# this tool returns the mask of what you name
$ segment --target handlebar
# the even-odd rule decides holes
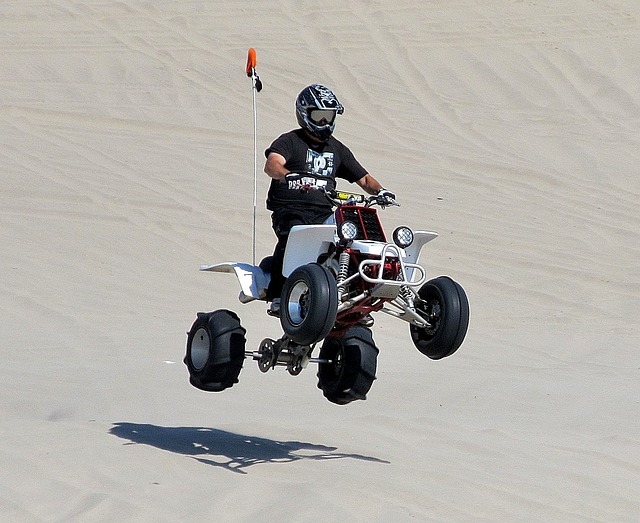
[[[390,206],[401,206],[397,202],[388,195],[365,195],[357,193],[353,193],[335,190],[329,190],[324,186],[320,186],[310,182],[308,178],[319,179],[315,176],[308,173],[290,173],[291,177],[295,179],[296,188],[304,192],[312,190],[320,191],[331,203],[334,206],[339,207],[345,205],[353,205],[362,204],[366,207],[370,207],[374,205],[378,205],[383,208]]]
[[[364,204],[365,207],[370,207],[374,205],[378,205],[384,208],[388,206],[401,206],[396,201],[386,196],[370,195],[366,196],[362,194],[345,192],[336,190],[330,191],[326,190],[326,188],[321,187],[320,190],[322,190],[329,200],[336,206],[349,205]]]

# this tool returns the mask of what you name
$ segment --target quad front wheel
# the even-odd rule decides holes
[[[436,360],[452,355],[462,343],[467,331],[469,319],[469,306],[467,297],[462,287],[448,276],[441,276],[425,283],[418,292],[419,299],[415,303],[417,313],[427,321],[427,326],[421,327],[410,325],[411,337],[417,349],[422,353],[432,359]]]
[[[310,345],[319,341],[327,336],[335,324],[338,302],[337,284],[335,278],[325,267],[312,263],[300,267],[293,271],[286,280],[282,290],[280,316],[281,325],[285,333],[296,343],[300,345]]]
[[[233,312],[226,310],[218,310],[210,313],[199,313],[188,334],[186,350],[186,355],[184,361],[188,368],[190,376],[190,382],[194,387],[211,392],[217,392],[222,391],[238,382],[238,377],[242,367],[245,354],[245,335],[246,331],[240,324],[238,316]]]
[[[345,405],[355,400],[364,400],[374,381],[377,365],[378,350],[374,343],[371,331],[363,326],[355,326],[348,330],[344,336],[340,337],[331,336],[326,338],[321,348],[319,356],[320,361],[317,374],[318,380],[318,386],[329,401],[341,405]]]

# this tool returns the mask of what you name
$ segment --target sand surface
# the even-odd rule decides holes
[[[640,503],[640,4],[635,0],[512,0],[280,1],[4,0],[0,7],[0,267],[0,521],[637,521]],[[331,86],[347,108],[335,133],[403,205],[381,213],[387,229],[402,224],[441,233],[420,258],[429,275],[449,274],[466,288],[473,311],[468,336],[459,351],[447,360],[430,361],[413,348],[406,324],[380,315],[372,331],[379,347],[378,376],[366,401],[339,407],[323,399],[312,367],[294,379],[281,369],[264,375],[247,359],[238,385],[217,395],[191,388],[183,359],[187,331],[197,312],[229,307],[241,316],[250,348],[280,333],[278,321],[266,316],[264,303],[240,304],[235,277],[198,271],[199,265],[229,260],[250,261],[253,178],[251,83],[244,74],[247,48],[255,46],[264,90],[257,97],[259,150],[294,126],[293,101],[304,85],[319,81]],[[268,255],[275,243],[264,201],[269,179],[259,174],[257,256]]]

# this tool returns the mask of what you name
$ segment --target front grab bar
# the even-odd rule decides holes
[[[408,285],[411,286],[418,286],[424,283],[426,279],[426,272],[423,267],[417,264],[403,262],[399,248],[395,245],[391,244],[386,244],[383,249],[379,260],[363,260],[359,266],[359,273],[363,280],[373,284],[382,284],[396,286]],[[393,257],[399,260],[401,269],[400,272],[401,279],[392,280],[383,278],[383,275],[385,262],[388,257]],[[377,278],[373,278],[365,274],[364,267],[377,265],[379,266]],[[411,278],[407,277],[407,269],[412,269]],[[414,278],[416,273],[412,271],[417,271],[420,277],[415,281]]]

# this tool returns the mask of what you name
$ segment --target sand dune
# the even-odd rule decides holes
[[[4,521],[634,521],[640,512],[640,410],[638,381],[640,333],[640,85],[640,5],[634,0],[532,2],[497,0],[362,2],[217,2],[5,1],[0,11],[0,151],[2,179],[0,214],[0,333],[3,355],[0,377],[0,518]],[[316,80],[332,86],[346,107],[336,133],[383,184],[395,191],[402,206],[381,214],[387,228],[403,223],[441,233],[420,258],[430,275],[450,274],[469,294],[472,314],[468,337],[455,356],[430,362],[413,348],[406,326],[384,316],[372,330],[380,351],[378,377],[367,399],[341,408],[324,401],[311,368],[295,378],[278,371],[263,374],[248,360],[236,386],[218,395],[191,388],[182,360],[187,331],[197,312],[229,307],[241,316],[250,346],[279,335],[279,324],[265,314],[263,303],[240,304],[232,276],[198,272],[201,263],[250,259],[253,174],[251,84],[243,72],[248,47],[258,49],[258,70],[266,88],[258,96],[260,152],[294,124],[293,101],[300,89]],[[269,254],[275,242],[263,201],[269,179],[259,175],[258,256]]]

